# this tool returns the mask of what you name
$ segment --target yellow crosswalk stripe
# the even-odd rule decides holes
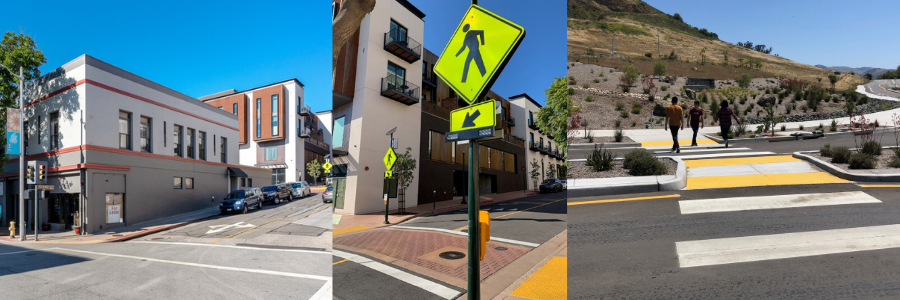
[[[834,183],[843,183],[848,181],[834,176],[826,172],[818,172],[814,173],[795,173],[773,174],[736,175],[730,176],[715,176],[688,178],[686,189],[692,189],[720,188],[739,187],[762,186],[792,185]]]
[[[685,164],[687,168],[696,167],[721,166],[734,165],[762,164],[767,163],[795,162],[801,160],[788,155],[780,155],[778,156],[763,156],[755,157],[733,158],[704,159],[696,160],[686,160]]]
[[[546,300],[557,299],[567,299],[567,257],[556,256],[552,258],[543,266],[527,279],[511,293],[512,296],[530,299]]]

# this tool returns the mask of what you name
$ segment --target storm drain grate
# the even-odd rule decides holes
[[[464,258],[466,256],[464,253],[456,251],[446,251],[448,252],[443,252],[439,254],[439,257],[450,260],[456,260]]]

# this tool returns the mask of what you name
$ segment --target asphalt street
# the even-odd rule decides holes
[[[865,85],[868,92],[883,96],[892,97],[896,97],[900,96],[900,91],[892,90],[893,87],[898,87],[896,80],[887,80],[874,80]]]
[[[234,214],[215,217],[167,232],[163,232],[125,242],[84,244],[20,243],[0,243],[0,288],[5,299],[248,299],[304,299],[330,297],[332,283],[330,246],[297,244],[302,241],[331,240],[330,227],[330,205],[321,205],[321,196],[315,195],[276,206],[266,206],[260,211],[252,211],[246,215]],[[324,223],[328,229],[318,227]]]
[[[395,262],[348,251],[343,251],[356,258],[347,259],[337,255],[333,259],[333,269],[335,280],[334,298],[341,299],[446,299],[454,297],[442,297],[437,294],[452,295],[461,294],[465,289],[410,270]],[[542,244],[566,229],[567,220],[566,193],[552,193],[531,196],[515,200],[481,206],[481,210],[488,210],[491,217],[491,240],[523,245],[532,248]],[[435,215],[416,218],[394,226],[408,229],[431,230],[466,235],[468,222],[467,210],[459,210]],[[432,284],[436,286],[430,289],[421,288]],[[391,267],[403,274],[386,269]]]
[[[604,202],[571,206],[568,235],[571,254],[569,264],[569,299],[878,299],[897,299],[900,295],[900,248],[891,247],[875,250],[844,248],[845,252],[820,255],[803,255],[804,251],[816,251],[816,241],[806,241],[801,238],[784,243],[793,246],[785,258],[777,258],[777,248],[754,250],[768,256],[741,261],[742,256],[754,256],[731,247],[747,237],[761,237],[777,241],[780,234],[801,234],[886,225],[900,224],[900,199],[897,195],[898,188],[865,188],[850,182],[841,184],[778,186],[695,190],[568,199],[569,204],[589,201],[608,200]],[[762,196],[809,194],[817,196],[795,198],[785,205],[797,205],[801,202],[824,198],[823,194],[855,191],[881,202],[838,205],[777,208],[683,214],[680,201],[722,198],[751,197],[748,202],[757,203]],[[709,261],[717,259],[734,259],[740,262],[690,266],[687,255],[678,251],[697,241],[701,244],[722,241],[717,247],[707,248],[696,255]],[[668,198],[642,199],[649,196],[669,196]],[[878,244],[878,238],[872,238],[867,244]],[[619,198],[627,201],[608,202]],[[729,249],[734,252],[717,253]]]

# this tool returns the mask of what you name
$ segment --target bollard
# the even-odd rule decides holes
[[[12,221],[11,220],[9,229],[10,233],[10,238],[12,239],[16,237],[15,233],[16,233],[15,221]]]

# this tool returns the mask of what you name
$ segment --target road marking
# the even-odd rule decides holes
[[[493,217],[490,219],[497,219],[501,218],[518,213],[519,213],[533,209],[548,205],[565,200],[568,198],[563,198],[554,201],[539,205],[524,209],[510,213],[506,214],[497,217]],[[462,230],[469,227],[467,225],[456,229],[453,230],[457,231]]]
[[[755,164],[772,163],[789,162],[802,161],[791,156],[778,155],[780,156],[745,157],[743,158],[732,158],[710,159],[686,161],[685,163],[687,168],[698,167],[719,166],[734,165]]]
[[[464,236],[468,236],[468,233],[455,230],[446,229],[438,228],[422,227],[406,226],[391,226],[388,228],[401,229],[419,230],[434,231],[448,233],[456,235]],[[490,241],[505,242],[503,243],[513,244],[535,248],[541,245],[539,244],[516,240],[508,239],[492,236],[491,237]]]
[[[756,174],[802,173],[809,173],[822,172],[813,167],[808,163],[804,161],[797,161],[793,162],[773,163],[738,165],[715,166],[703,167],[694,167],[686,169],[688,178],[700,177],[717,176],[751,175]]]
[[[335,262],[334,261],[333,266],[338,264],[343,263],[348,261],[348,259],[344,259],[337,262]]]
[[[552,258],[514,290],[509,295],[529,299],[549,300],[552,299],[567,299],[567,257],[561,257],[557,256]]]
[[[213,244],[218,242],[232,237],[248,231],[259,227],[278,220],[283,219],[281,218],[276,218],[278,219],[271,220],[260,225],[249,228],[246,229],[233,234],[215,241],[214,241],[209,244]]]
[[[900,187],[900,185],[857,185],[861,187],[874,188],[895,188]]]
[[[649,147],[664,146],[668,145],[671,146],[674,142],[671,140],[665,140],[661,141],[649,141],[641,142],[641,147]],[[708,139],[698,139],[696,144],[717,144],[715,141]],[[679,145],[690,145],[693,140],[679,140]]]
[[[315,254],[333,254],[329,251],[306,250],[300,249],[286,249],[270,248],[254,247],[242,246],[230,245],[208,244],[195,243],[177,242],[144,241],[132,241],[128,243],[160,244],[182,245],[191,246],[217,247],[226,248],[240,249],[251,250],[271,251],[282,252],[308,253]]]
[[[333,277],[325,276],[295,273],[276,271],[255,269],[239,268],[205,264],[184,262],[159,259],[142,257],[127,255],[106,253],[72,249],[60,248],[50,248],[49,250],[57,250],[81,253],[114,257],[129,259],[133,259],[141,261],[147,261],[197,267],[213,269],[261,274],[290,277],[327,281],[330,281]]]
[[[726,148],[722,147],[724,148],[719,148],[697,149],[683,149],[682,148],[681,153],[706,152],[721,151],[740,151],[753,150],[749,148]],[[653,154],[669,154],[674,152],[668,151],[659,151],[657,152],[653,152]]]
[[[818,172],[814,173],[795,173],[773,174],[740,175],[726,176],[715,176],[688,178],[686,189],[730,188],[735,187],[766,186],[790,185],[813,184],[836,183],[843,183],[848,181],[834,176],[826,172]]]
[[[455,299],[461,292],[451,289],[440,284],[414,275],[372,260],[362,256],[337,250],[334,250],[334,255],[354,262],[417,287],[446,299]]]
[[[742,197],[696,200],[688,200],[678,201],[682,214],[692,214],[716,212],[742,211],[751,210],[774,209],[819,206],[826,206],[850,204],[877,203],[883,202],[861,191],[854,191],[852,192],[824,193],[802,194],[768,196],[754,197]]]
[[[254,227],[254,225],[252,224],[242,222],[238,222],[234,224],[222,225],[211,225],[208,227],[212,228],[204,234],[209,234],[216,233],[228,230],[234,228],[241,228]]]
[[[675,157],[679,158],[683,160],[694,160],[701,159],[714,158],[734,156],[766,156],[776,154],[773,152],[763,151],[761,152],[748,152],[726,153],[703,154],[689,155],[661,156],[659,157]]]
[[[679,263],[681,268],[757,261],[842,253],[893,248],[900,248],[900,225],[884,225],[878,226],[779,234],[680,242],[676,242],[676,249],[679,259]]]
[[[318,300],[333,299],[333,284],[332,280],[328,280],[310,299],[311,300]]]
[[[639,200],[655,199],[668,198],[675,198],[680,197],[680,194],[674,194],[672,195],[654,196],[642,197],[630,198],[618,199],[598,200],[578,202],[567,203],[568,206],[588,204],[604,203],[615,202],[619,202]]]
[[[335,236],[352,232],[369,229],[372,227],[361,225],[357,225],[359,226],[356,226],[333,230],[332,235]]]

